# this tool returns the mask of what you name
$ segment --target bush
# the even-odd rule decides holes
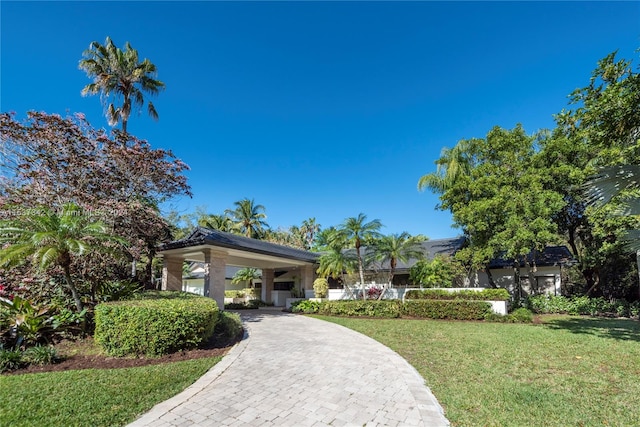
[[[215,335],[218,339],[225,340],[232,340],[238,338],[243,332],[243,328],[241,319],[239,314],[223,311],[218,313],[219,314],[215,329]]]
[[[329,286],[328,282],[326,278],[317,278],[313,283],[313,287],[316,299],[317,298],[326,298],[328,293],[329,287]]]
[[[480,301],[454,300],[406,300],[402,306],[402,314],[408,316],[421,318],[438,319],[465,320],[480,320],[484,319],[486,315],[492,312],[490,303]]]
[[[134,300],[102,303],[95,307],[95,339],[109,355],[115,356],[136,355],[158,356],[180,350],[194,348],[211,337],[218,319],[218,310],[216,302],[212,299],[181,292],[145,292]]]
[[[291,311],[295,313],[303,313],[307,314],[318,313],[320,307],[320,303],[316,301],[306,300],[297,301],[291,304]]]
[[[392,318],[398,318],[401,314],[401,302],[396,300],[373,301],[371,300],[364,301],[358,300],[351,300],[349,301],[327,301],[320,303],[318,313],[326,315],[358,317],[366,316],[367,317]]]
[[[467,290],[454,291],[452,292],[444,290],[430,289],[424,290],[409,290],[405,295],[405,299],[412,299],[417,300],[421,299],[440,300],[457,300],[494,301],[504,301],[510,299],[510,293],[505,289],[485,289],[481,291]]]
[[[47,346],[43,346],[37,345],[37,346],[29,348],[23,352],[23,360],[29,364],[40,365],[40,366],[55,363],[57,360],[57,353],[54,347]]]
[[[490,313],[485,316],[485,321],[493,322],[510,323],[531,323],[533,320],[533,313],[529,310],[525,308],[518,308],[512,313],[505,315],[494,313]]]
[[[24,364],[24,361],[22,359],[22,352],[19,350],[14,350],[6,349],[0,346],[0,373],[17,369],[21,368]]]
[[[640,302],[636,301],[630,304],[624,300],[618,300],[608,301],[602,298],[590,298],[586,296],[568,298],[563,296],[536,295],[528,298],[525,305],[532,311],[539,314],[561,314],[584,315],[590,315],[594,316],[598,315],[624,317],[637,317],[640,313]]]

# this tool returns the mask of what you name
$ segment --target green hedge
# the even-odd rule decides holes
[[[401,302],[396,300],[373,301],[351,300],[346,301],[325,301],[321,303],[318,309],[319,314],[338,316],[361,317],[399,318],[401,314]]]
[[[625,300],[616,300],[610,301],[603,298],[590,298],[585,296],[569,298],[562,296],[537,295],[529,297],[525,303],[528,308],[535,313],[542,314],[561,314],[584,315],[590,315],[594,316],[598,315],[639,318],[640,314],[640,301],[635,301],[630,303]]]
[[[104,303],[95,307],[95,339],[110,356],[139,355],[157,356],[185,349],[194,348],[212,336],[219,316],[216,302],[212,299],[180,292],[148,292],[133,300]]]
[[[510,293],[505,289],[485,289],[481,291],[465,290],[455,291],[451,291],[432,289],[426,289],[424,290],[409,290],[405,295],[405,299],[418,300],[464,300],[487,301],[505,301],[510,299]]]
[[[406,300],[402,306],[402,315],[413,317],[435,319],[468,320],[483,320],[487,314],[492,312],[490,303],[479,301],[455,300]]]

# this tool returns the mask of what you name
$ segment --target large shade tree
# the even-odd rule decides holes
[[[461,155],[450,156],[450,150],[435,163],[444,169],[422,178],[420,182],[440,195],[441,209],[451,210],[455,224],[461,228],[469,240],[470,244],[456,255],[478,268],[486,267],[489,261],[500,254],[515,261],[517,266],[524,264],[529,268],[527,273],[531,274],[537,266],[526,256],[533,251],[543,251],[546,245],[558,241],[557,226],[552,219],[564,205],[561,195],[546,187],[548,178],[544,169],[537,167],[538,145],[539,136],[526,134],[520,125],[511,130],[495,127],[484,137],[459,142],[457,146],[464,149],[464,167],[459,167]],[[458,171],[451,176],[447,173],[450,169]],[[456,168],[449,167],[451,163],[457,164]]]
[[[70,292],[78,312],[83,311],[83,304],[72,276],[71,268],[75,257],[79,257],[94,251],[103,251],[111,246],[123,244],[124,240],[109,233],[105,224],[100,221],[95,221],[78,206],[69,202],[63,206],[60,213],[48,208],[35,209],[15,218],[0,221],[0,242],[3,246],[0,250],[0,265],[6,267],[26,262],[30,260],[34,266],[40,270],[45,270],[52,266],[59,266],[62,270],[66,287]]]
[[[155,95],[165,88],[165,84],[157,79],[157,67],[147,59],[140,60],[137,50],[132,48],[129,42],[126,42],[124,50],[117,47],[108,36],[103,44],[93,40],[88,49],[83,52],[83,58],[79,63],[79,68],[84,71],[93,81],[82,89],[82,96],[100,94],[104,105],[109,125],[114,126],[121,122],[123,132],[127,134],[127,123],[134,108],[141,108],[145,102],[145,94]],[[157,119],[158,115],[152,101],[146,100],[148,113],[152,118]]]
[[[14,114],[0,113],[0,139],[4,146],[18,147],[16,159],[18,167],[0,182],[0,209],[6,220],[18,216],[20,209],[36,208],[43,205],[58,209],[68,202],[75,203],[112,228],[114,234],[128,241],[129,261],[147,260],[144,280],[151,286],[151,262],[158,242],[170,239],[170,227],[160,214],[158,207],[162,202],[179,195],[192,195],[183,172],[189,168],[168,150],[154,149],[147,142],[114,130],[112,135],[92,128],[82,115],[64,118],[57,115],[31,112],[25,121],[16,120]],[[94,280],[100,280],[114,260],[101,260],[99,255],[86,258]],[[130,142],[124,145],[119,142],[124,137]]]

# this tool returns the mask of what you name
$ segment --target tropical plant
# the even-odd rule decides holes
[[[352,247],[355,248],[357,262],[362,294],[362,298],[366,299],[364,279],[364,263],[361,249],[363,245],[371,242],[380,236],[379,231],[382,225],[378,218],[366,223],[366,214],[361,213],[356,217],[352,217],[346,218],[344,222],[338,227],[338,232],[344,236],[344,240]]]
[[[32,263],[42,271],[52,266],[58,266],[62,268],[66,286],[71,293],[78,312],[83,310],[83,304],[71,274],[71,266],[75,257],[80,257],[92,251],[104,251],[108,249],[110,244],[123,244],[124,240],[108,233],[105,225],[99,221],[92,221],[79,206],[72,203],[64,205],[59,213],[47,208],[42,208],[40,212],[26,215],[16,219],[0,221],[0,243],[7,245],[0,249],[0,265],[8,266],[23,263],[30,258]]]
[[[248,283],[249,288],[254,289],[254,280],[259,279],[261,276],[257,269],[253,268],[242,268],[236,272],[231,281],[232,284],[239,284],[244,282]]]
[[[326,298],[329,289],[329,285],[327,279],[322,277],[314,280],[313,285],[314,292],[316,298]]]
[[[147,59],[140,61],[137,50],[133,49],[129,42],[125,42],[125,50],[118,48],[108,36],[103,45],[96,41],[92,42],[87,50],[83,51],[83,58],[79,63],[79,68],[85,71],[88,77],[93,79],[93,82],[85,86],[81,92],[82,96],[100,94],[106,110],[106,116],[110,126],[114,126],[121,122],[123,132],[127,134],[127,124],[133,107],[141,108],[145,103],[144,92],[154,96],[166,87],[164,83],[156,79],[157,71],[156,66]],[[147,111],[152,118],[157,120],[158,115],[153,103],[147,100]]]
[[[234,222],[237,229],[244,235],[251,238],[259,238],[263,236],[268,225],[264,220],[266,219],[265,209],[264,205],[256,204],[253,199],[246,198],[239,201],[234,202],[235,209],[226,211],[226,214],[229,215]]]
[[[383,266],[387,262],[389,265],[389,273],[387,285],[384,287],[392,285],[398,261],[407,262],[411,259],[421,260],[425,255],[421,243],[426,239],[422,236],[412,236],[406,232],[398,234],[393,234],[382,236],[375,240],[372,246],[374,259],[380,261]],[[381,293],[380,298],[384,295],[384,288]]]
[[[208,228],[225,232],[234,232],[234,224],[232,220],[228,215],[222,214],[210,214],[208,215],[204,215],[197,219],[198,225]]]
[[[462,278],[464,277],[464,267],[457,261],[449,257],[437,256],[430,260],[420,260],[411,267],[409,279],[412,284],[428,287],[451,287]]]

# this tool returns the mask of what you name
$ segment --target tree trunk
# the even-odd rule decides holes
[[[66,263],[63,268],[65,279],[68,289],[71,291],[73,299],[75,303],[78,313],[82,311],[84,308],[78,292],[73,284],[70,272],[70,266]]]
[[[357,240],[355,245],[358,262],[359,276],[361,284],[362,295],[362,299],[366,301],[366,296],[364,278],[363,268],[363,264],[360,251],[360,245],[361,247],[359,240]]]

